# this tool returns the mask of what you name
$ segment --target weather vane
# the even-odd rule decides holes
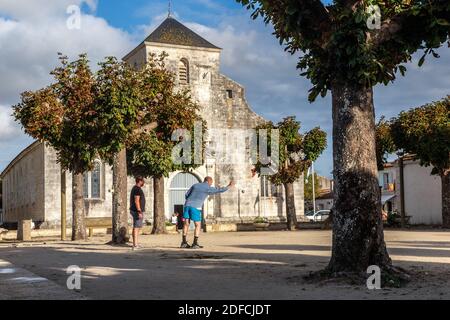
[[[168,0],[168,17],[171,17],[172,13],[172,1],[170,0]]]

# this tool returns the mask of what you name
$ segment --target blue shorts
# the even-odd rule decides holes
[[[202,220],[202,212],[198,209],[192,207],[186,206],[184,209],[183,218],[191,220],[195,222],[201,222]]]
[[[133,228],[134,228],[138,229],[143,228],[144,217],[142,214],[142,218],[139,218],[139,216],[138,212],[134,211],[130,211],[131,216],[132,214],[133,220]]]

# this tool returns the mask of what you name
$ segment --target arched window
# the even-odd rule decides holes
[[[101,163],[97,161],[96,160],[93,171],[91,173],[91,198],[97,198],[97,199],[101,197],[101,184],[100,186],[101,178]]]
[[[84,197],[87,199],[101,199],[102,197],[101,193],[102,187],[102,163],[99,161],[95,161],[94,167],[92,171],[84,173],[84,186],[83,184],[84,192]]]
[[[190,83],[189,78],[189,63],[187,59],[184,58],[180,60],[179,65],[179,78],[180,84],[185,85]]]

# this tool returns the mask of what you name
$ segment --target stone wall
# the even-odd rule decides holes
[[[44,221],[45,210],[44,207],[44,148],[42,144],[38,143],[34,143],[23,151],[5,170],[2,176],[3,198],[3,223],[16,223],[20,220],[25,219],[31,219],[34,221]]]

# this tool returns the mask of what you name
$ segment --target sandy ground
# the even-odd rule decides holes
[[[181,241],[179,235],[142,236],[143,250],[133,252],[127,247],[113,247],[106,244],[110,236],[98,236],[84,243],[59,242],[42,239],[23,244],[0,243],[0,260],[44,278],[65,289],[67,280],[66,267],[77,264],[82,270],[82,288],[80,294],[89,299],[157,299],[193,300],[216,299],[247,299],[251,300],[266,299],[450,299],[450,231],[385,231],[389,251],[395,265],[405,268],[412,273],[412,282],[400,289],[390,288],[369,291],[364,285],[351,285],[339,283],[307,283],[302,276],[326,267],[330,256],[331,232],[319,230],[304,230],[295,232],[264,232],[210,233],[202,235],[201,242],[206,248],[199,251],[177,249]],[[6,296],[0,294],[0,299],[18,299],[26,296],[27,287],[13,288],[7,287],[0,276],[0,292],[9,292]],[[30,298],[37,298],[30,294]]]

